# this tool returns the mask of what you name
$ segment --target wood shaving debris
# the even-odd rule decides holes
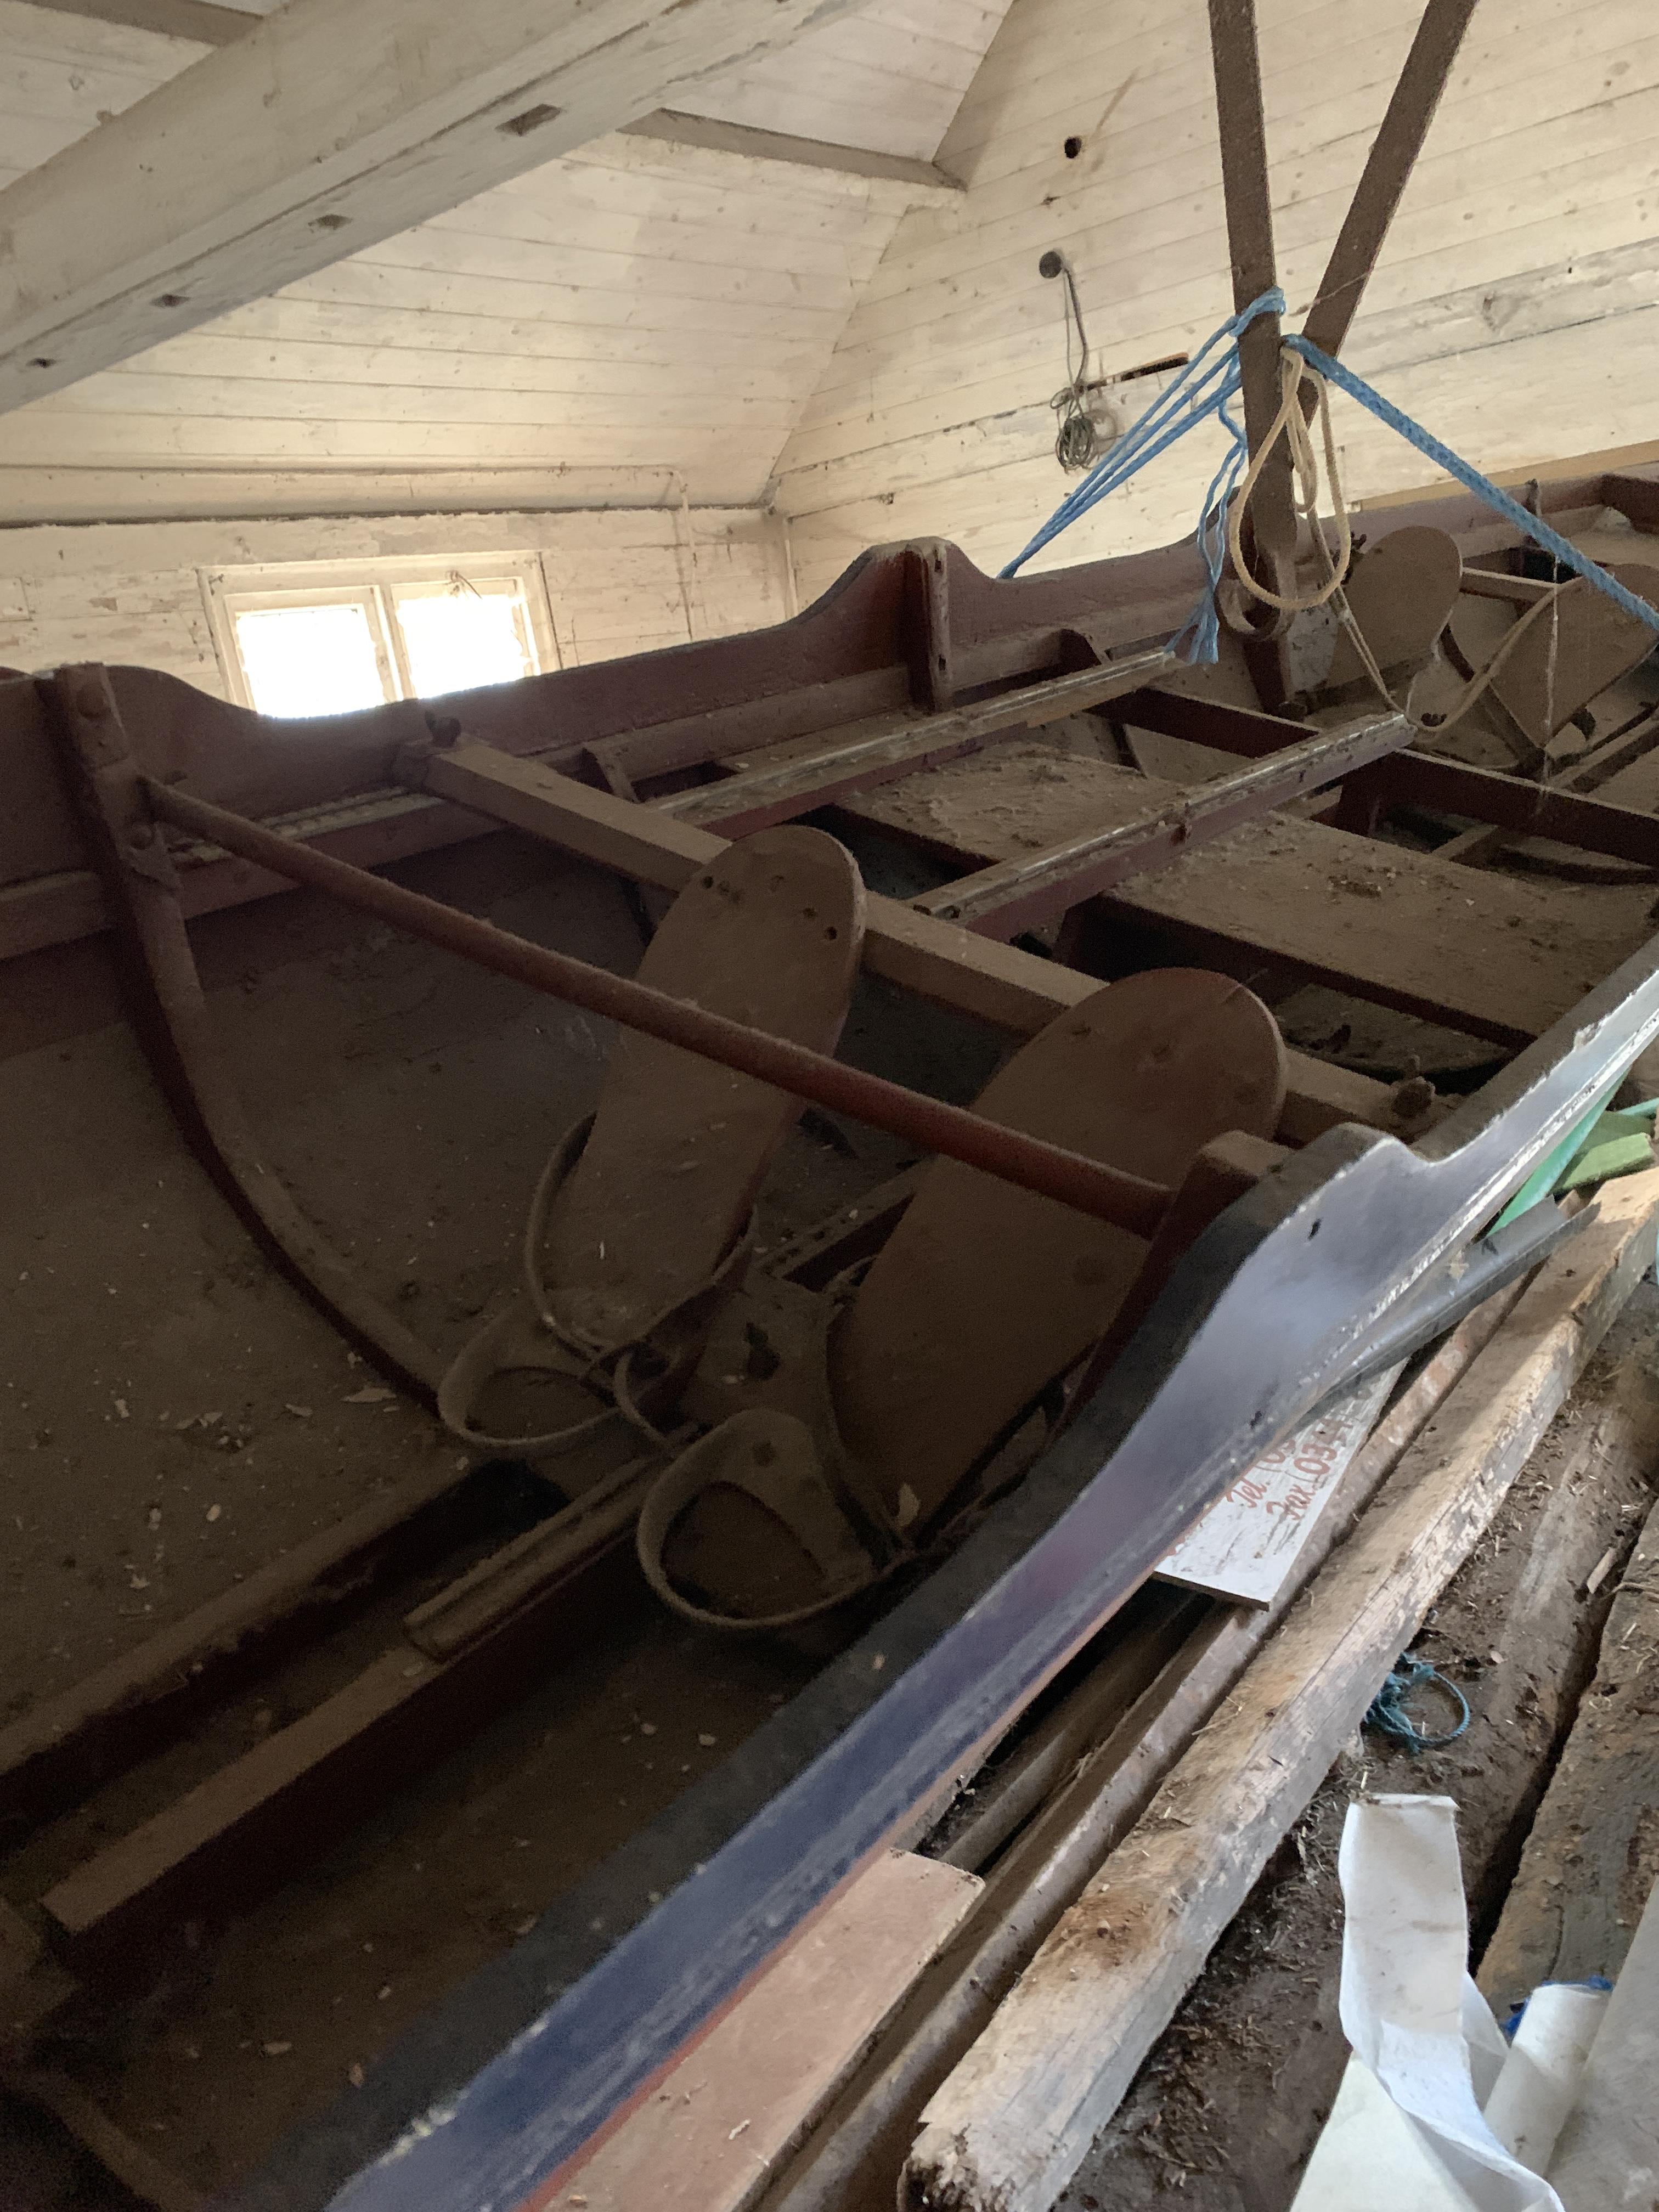
[[[1615,1545],[1608,1547],[1585,1580],[1583,1588],[1583,1594],[1588,1597],[1595,1595],[1610,1571],[1617,1558],[1619,1547]]]

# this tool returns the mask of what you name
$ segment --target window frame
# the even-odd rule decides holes
[[[364,561],[320,561],[220,568],[201,572],[208,623],[227,694],[234,702],[256,712],[236,631],[237,615],[325,605],[358,604],[368,614],[386,703],[416,697],[395,599],[400,592],[436,596],[455,584],[514,588],[521,599],[531,656],[543,672],[562,665],[539,556],[532,551],[477,554],[381,556]]]

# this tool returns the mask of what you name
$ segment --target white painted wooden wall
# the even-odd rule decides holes
[[[31,672],[84,659],[159,667],[218,696],[227,696],[206,616],[205,574],[215,568],[311,560],[344,562],[417,554],[465,571],[466,552],[527,552],[540,558],[558,650],[565,665],[582,664],[780,621],[790,611],[779,526],[761,513],[698,509],[570,514],[528,513],[226,523],[198,521],[0,530],[0,664]]]
[[[1038,276],[1041,252],[1061,246],[1079,270],[1091,334],[1109,373],[1198,344],[1231,309],[1203,0],[1014,0],[937,156],[969,186],[958,204],[906,215],[783,452],[778,478],[804,602],[868,544],[924,533],[951,537],[989,569],[1015,552],[1071,484],[1053,459],[1050,397],[1065,375],[1059,287]],[[1659,439],[1659,11],[1653,0],[1483,0],[1346,352],[1352,365],[1476,464],[1494,471]],[[1282,276],[1293,313],[1306,307],[1419,14],[1423,0],[1260,0],[1269,142]],[[1218,447],[1209,430],[1170,456],[1049,550],[1047,566],[1168,541],[1189,530]],[[1354,497],[1426,483],[1431,466],[1346,403],[1338,402],[1346,478]]]
[[[586,661],[772,623],[790,612],[780,527],[757,507],[782,444],[898,218],[903,198],[894,186],[617,135],[55,398],[0,419],[0,663],[33,669],[81,657],[151,664],[220,691],[201,576],[218,566],[418,553],[463,567],[467,550],[538,553],[562,657]],[[809,33],[793,49],[677,92],[682,108],[804,137],[924,158],[932,155],[1000,20],[1006,0],[874,0],[854,17]],[[0,0],[0,182],[40,163],[187,66],[201,51],[189,42]]]
[[[902,186],[614,134],[81,384],[0,418],[0,520],[206,513],[417,511],[426,506],[648,504],[666,480],[696,503],[753,504],[906,204]],[[873,150],[931,156],[1000,19],[1006,0],[871,0],[856,15],[809,33],[785,52],[675,88],[679,108]],[[44,161],[198,58],[191,43],[0,0],[0,182]]]

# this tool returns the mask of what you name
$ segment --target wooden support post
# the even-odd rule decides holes
[[[1277,283],[1255,0],[1208,0],[1235,313],[1241,311]],[[1251,504],[1251,539],[1246,551],[1269,587],[1284,594],[1292,586],[1297,528],[1287,443],[1264,465]],[[1279,406],[1281,326],[1278,314],[1261,315],[1241,334],[1238,343],[1246,433],[1252,458],[1261,452]],[[1280,637],[1283,619],[1263,626],[1262,641],[1250,648],[1251,672],[1264,706],[1273,710],[1294,689]]]
[[[951,647],[947,545],[940,539],[913,544],[907,551],[905,581],[913,692],[919,704],[937,714],[954,702],[958,681]]]
[[[1030,854],[995,862],[915,901],[919,909],[1003,939],[1038,925],[1116,885],[1168,866],[1193,850],[1307,793],[1336,781],[1406,746],[1413,728],[1401,715],[1370,716],[1340,730],[1316,732],[1250,767],[1201,784],[1128,823],[1084,833]]]
[[[1605,1188],[1600,1218],[1541,1273],[1301,1606],[1292,1611],[1080,1899],[1065,1914],[988,2028],[930,2102],[900,2186],[905,2212],[1048,2212],[1274,1850],[1306,1805],[1431,1602],[1468,1558],[1610,1324],[1654,1258],[1659,1170]]]

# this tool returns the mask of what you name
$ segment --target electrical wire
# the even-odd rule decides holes
[[[1038,267],[1042,276],[1062,278],[1067,380],[1050,402],[1058,419],[1054,451],[1060,467],[1068,473],[1083,473],[1091,465],[1101,450],[1100,434],[1088,406],[1091,352],[1074,273],[1066,256],[1055,249],[1043,254]],[[1074,335],[1079,356],[1075,368],[1073,360]]]

